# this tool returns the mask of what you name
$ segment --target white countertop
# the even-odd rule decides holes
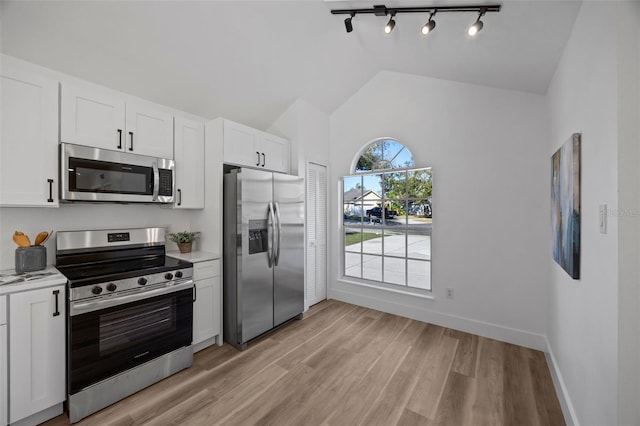
[[[62,284],[66,284],[67,278],[60,273],[54,266],[49,266],[43,270],[18,274],[13,269],[3,270],[0,271],[0,295],[49,287]]]
[[[175,258],[194,263],[213,260],[220,259],[220,255],[216,253],[201,251],[197,250],[189,253],[181,253],[178,251],[167,251],[165,255]]]

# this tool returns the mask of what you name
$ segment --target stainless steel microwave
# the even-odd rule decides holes
[[[78,201],[101,202],[144,203],[172,203],[174,199],[174,174],[175,164],[173,160],[70,144],[60,143],[60,200],[70,202]]]

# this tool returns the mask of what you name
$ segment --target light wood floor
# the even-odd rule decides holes
[[[83,420],[79,425],[254,425],[492,425],[565,425],[543,352],[536,351],[336,301],[325,301],[313,307],[304,318],[260,339],[242,353],[228,345],[209,348],[196,354],[193,366]],[[46,425],[67,425],[67,417],[63,415],[49,421]]]

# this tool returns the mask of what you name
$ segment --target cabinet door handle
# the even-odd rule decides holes
[[[265,155],[266,154],[262,153],[262,167],[265,167]]]
[[[54,202],[53,197],[53,193],[52,195],[53,188],[52,188],[54,180],[52,179],[47,179],[47,181],[49,185],[49,197],[47,200],[47,202],[52,203]]]
[[[258,161],[257,162],[256,166],[260,166],[260,154],[257,150],[256,152]]]
[[[59,295],[60,291],[59,290],[55,290],[54,289],[53,294],[55,297],[55,311],[53,314],[54,317],[60,315],[59,306]]]
[[[133,151],[133,134],[134,136],[133,132],[129,132],[130,138],[130,144],[129,151]]]
[[[178,200],[177,205],[180,206],[181,204],[181,189],[177,189],[178,195]]]
[[[195,283],[194,282],[193,291],[193,302],[196,302],[197,298],[197,288]]]
[[[117,129],[117,131],[119,135],[119,143],[117,147],[118,149],[122,149],[122,129]]]

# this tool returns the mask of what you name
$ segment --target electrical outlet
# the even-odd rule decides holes
[[[446,291],[446,297],[449,299],[453,299],[454,297],[454,292],[452,288],[447,288]]]

